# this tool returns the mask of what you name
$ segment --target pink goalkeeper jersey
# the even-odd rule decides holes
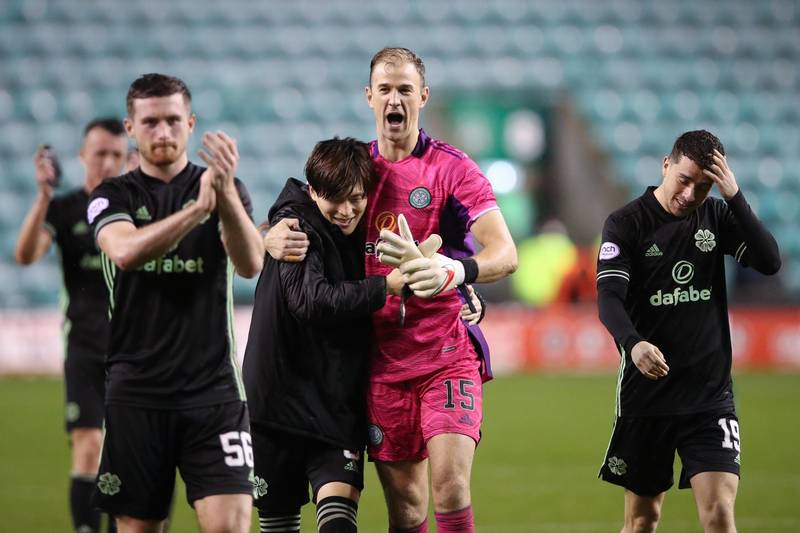
[[[378,261],[376,251],[380,230],[386,228],[398,233],[396,218],[403,213],[415,239],[421,241],[434,232],[441,235],[444,244],[438,252],[452,258],[461,258],[475,255],[469,230],[473,222],[483,214],[498,207],[490,184],[477,165],[462,152],[448,144],[431,138],[421,129],[418,142],[411,155],[398,162],[388,161],[379,154],[377,141],[373,141],[370,147],[378,175],[378,181],[369,197],[367,213],[366,275],[387,275],[392,269]],[[396,382],[431,373],[465,356],[474,357],[466,326],[459,316],[462,303],[457,291],[452,290],[427,300],[412,296],[407,300],[405,326],[399,324],[399,297],[388,296],[386,305],[373,315],[376,344],[371,373],[372,381]]]

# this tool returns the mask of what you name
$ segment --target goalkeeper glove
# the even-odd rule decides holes
[[[404,275],[406,283],[417,297],[426,298],[432,298],[442,292],[453,289],[463,283],[465,274],[462,263],[440,254],[435,253],[431,258],[424,257],[410,260],[400,265],[400,272]]]
[[[417,246],[404,215],[400,214],[398,218],[398,224],[400,236],[387,229],[381,230],[380,236],[382,241],[377,245],[378,257],[380,262],[397,268],[403,263],[412,259],[430,257],[441,247],[442,241],[440,235],[432,234]]]
[[[405,281],[416,296],[423,298],[431,298],[444,291],[453,289],[464,281],[465,274],[463,264],[435,252],[441,245],[441,237],[436,234],[431,235],[417,246],[404,215],[400,214],[398,220],[399,235],[385,229],[380,232],[382,241],[377,248],[380,262],[399,268],[401,273],[405,275]]]

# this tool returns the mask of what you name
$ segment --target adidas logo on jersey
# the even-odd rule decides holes
[[[136,210],[135,214],[135,218],[139,220],[146,220],[148,221],[153,219],[146,206],[143,205]]]
[[[645,253],[645,257],[654,257],[663,256],[663,253],[656,244],[653,244]]]

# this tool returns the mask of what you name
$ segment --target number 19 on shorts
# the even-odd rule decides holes
[[[722,447],[726,449],[733,449],[737,452],[740,452],[740,434],[738,421],[733,419],[719,418],[718,424],[722,429],[724,436],[722,442]]]

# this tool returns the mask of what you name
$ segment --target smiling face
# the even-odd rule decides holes
[[[428,87],[423,85],[423,80],[415,65],[406,61],[387,60],[375,64],[370,76],[370,86],[366,88],[367,101],[374,114],[378,139],[396,144],[413,146],[416,142],[419,126],[419,111],[426,104],[429,93]]]
[[[332,199],[327,199],[322,197],[311,187],[309,187],[309,194],[326,220],[335,225],[341,230],[344,235],[351,235],[355,230],[365,211],[367,204],[367,196],[362,187],[358,185],[347,194],[340,198]]]
[[[683,217],[690,214],[704,203],[713,184],[712,180],[703,174],[701,167],[694,161],[682,154],[676,162],[669,156],[665,156],[662,168],[663,182],[655,191],[655,196],[664,209],[674,216]]]

